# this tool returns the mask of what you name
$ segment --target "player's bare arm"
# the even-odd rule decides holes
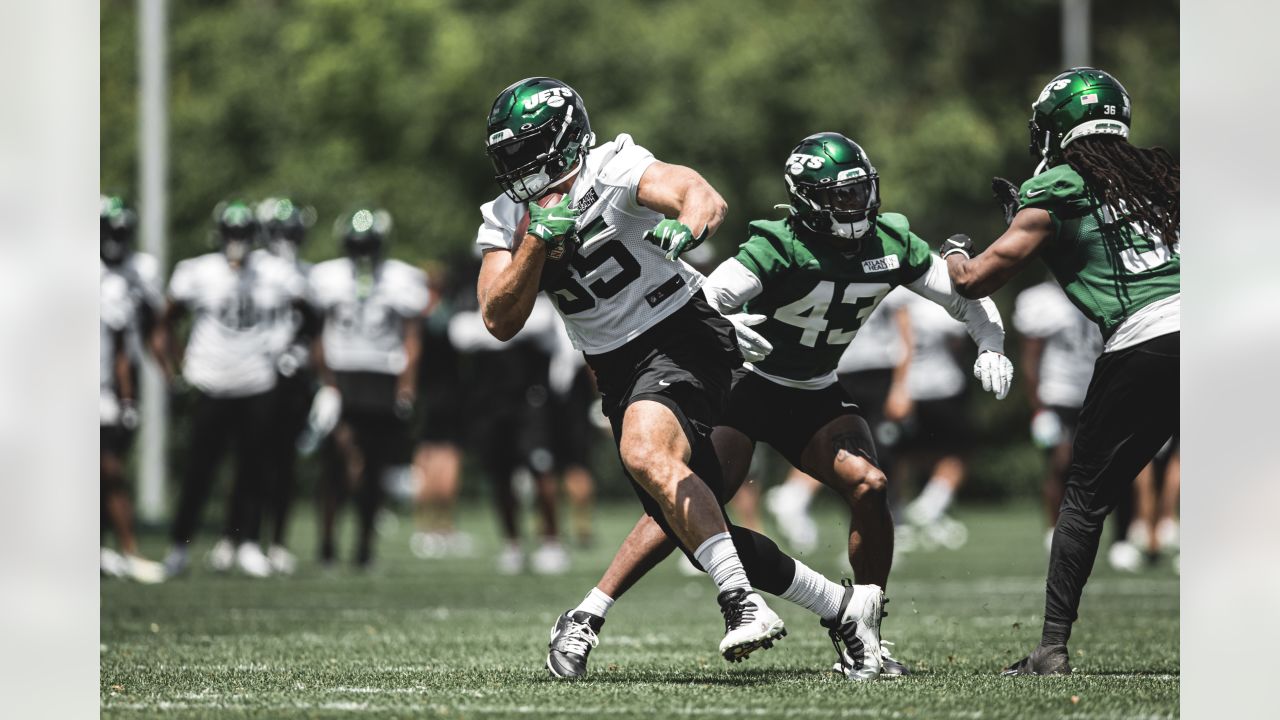
[[[176,324],[186,310],[181,303],[169,299],[159,320],[155,325],[150,335],[150,348],[153,355],[168,382],[172,382],[176,375],[181,349],[175,337]]]
[[[637,186],[637,199],[640,204],[663,214],[668,218],[660,222],[646,237],[667,252],[666,257],[672,261],[682,253],[698,246],[715,232],[723,221],[728,206],[721,196],[700,174],[690,168],[655,161],[644,173]]]
[[[943,247],[948,271],[957,293],[966,298],[979,298],[988,296],[1003,286],[1031,260],[1042,245],[1053,236],[1054,228],[1052,218],[1047,211],[1037,208],[1026,208],[1017,213],[1008,229],[982,253],[970,258],[964,249]]]
[[[422,344],[421,333],[421,324],[416,316],[403,319],[404,347],[406,363],[397,381],[397,403],[405,402],[412,404],[416,397],[417,368],[420,361]]]
[[[502,341],[510,340],[521,329],[528,318],[537,296],[539,279],[546,256],[545,243],[526,233],[513,252],[499,249],[485,251],[477,286],[477,296],[485,326],[494,337]]]
[[[907,376],[914,351],[914,340],[910,320],[909,312],[904,306],[894,310],[894,323],[900,335],[903,348],[902,356],[893,370],[891,385],[885,401],[884,414],[889,420],[897,422],[906,418],[912,411],[913,405],[907,384]]]

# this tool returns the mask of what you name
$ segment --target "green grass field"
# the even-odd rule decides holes
[[[481,542],[473,559],[423,562],[407,552],[408,520],[386,529],[379,568],[366,576],[344,569],[327,573],[308,562],[294,578],[261,581],[213,575],[198,566],[185,578],[154,588],[113,581],[102,582],[101,698],[104,717],[441,717],[452,718],[629,717],[1141,718],[1178,716],[1178,579],[1166,566],[1138,575],[1117,575],[1100,559],[1071,646],[1074,677],[1000,679],[995,672],[1028,651],[1038,638],[1045,561],[1038,515],[1034,507],[959,510],[971,536],[963,550],[909,553],[895,569],[885,635],[917,675],[865,684],[846,682],[829,672],[835,656],[825,633],[810,613],[779,600],[772,604],[788,622],[789,636],[773,649],[730,667],[715,652],[723,628],[709,580],[681,576],[672,560],[661,566],[612,609],[586,682],[551,681],[542,665],[550,624],[590,588],[638,512],[632,503],[602,508],[596,548],[575,553],[575,570],[565,578],[499,577],[492,572],[493,519],[482,507],[467,511],[463,525]],[[821,515],[824,549],[805,559],[814,568],[839,576],[843,523],[834,511]],[[309,561],[313,531],[306,510],[298,518],[297,545]],[[147,549],[159,557],[163,540],[149,537]]]

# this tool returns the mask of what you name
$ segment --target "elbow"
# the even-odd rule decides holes
[[[953,281],[954,288],[957,294],[964,298],[972,300],[984,297],[984,294],[979,291],[981,290],[974,282],[967,280],[958,280]]]
[[[485,313],[483,318],[486,329],[493,337],[502,342],[505,342],[513,338],[519,330],[519,327],[514,323],[504,321],[489,314]]]

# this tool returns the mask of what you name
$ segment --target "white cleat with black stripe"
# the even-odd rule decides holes
[[[844,595],[837,618],[831,621],[824,620],[821,624],[826,627],[838,655],[833,671],[851,680],[866,681],[877,679],[882,672],[882,652],[880,634],[880,624],[883,613],[884,597],[882,589],[877,585],[855,585],[846,578]]]
[[[717,598],[725,623],[726,634],[719,646],[720,653],[728,662],[739,662],[745,659],[753,652],[761,648],[768,649],[778,640],[787,635],[783,620],[768,607],[758,593],[740,588],[734,588],[720,593]]]

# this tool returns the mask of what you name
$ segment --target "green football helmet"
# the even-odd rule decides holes
[[[1098,134],[1117,135],[1124,138],[1129,136],[1131,117],[1131,106],[1129,94],[1115,77],[1103,71],[1087,67],[1076,67],[1060,74],[1047,84],[1031,107],[1033,112],[1029,122],[1030,140],[1029,150],[1033,158],[1042,161],[1041,169],[1062,162],[1062,150],[1072,142],[1082,137]]]
[[[825,132],[812,135],[803,140],[791,151],[784,168],[784,177],[788,190],[793,218],[812,231],[847,239],[860,239],[873,227],[880,204],[877,173],[864,150],[855,142],[839,133]]]
[[[258,239],[260,227],[254,213],[246,202],[238,200],[220,202],[214,211],[214,219],[217,229],[216,239],[228,260],[234,263],[240,263],[246,258]]]
[[[109,265],[121,264],[127,257],[131,249],[137,222],[136,214],[126,206],[122,198],[115,196],[100,196],[100,260]]]
[[[335,227],[341,239],[345,253],[352,259],[362,259],[376,262],[381,259],[393,225],[392,217],[387,210],[365,207],[339,218]]]
[[[516,82],[499,94],[488,116],[486,149],[495,169],[495,178],[506,194],[515,202],[530,202],[579,170],[594,140],[585,106],[577,92],[561,81],[545,77],[533,77]]]

